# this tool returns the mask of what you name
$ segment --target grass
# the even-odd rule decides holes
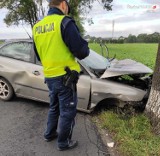
[[[4,43],[2,42],[4,41],[0,41],[0,44]]]
[[[98,117],[101,123],[101,127],[104,129],[110,130],[109,131],[116,143],[117,148],[121,155],[126,156],[160,156],[160,137],[156,136],[152,133],[152,129],[149,121],[147,117],[143,114],[139,114],[126,119],[123,119],[122,115],[119,115],[114,113],[110,111],[104,111],[98,115]]]
[[[116,143],[116,147],[121,155],[124,156],[160,156],[160,137],[152,133],[152,128],[148,118],[142,113],[143,114],[136,114],[127,118],[124,119],[124,116],[120,115],[117,114],[112,111],[106,110],[107,111],[103,111],[95,118],[98,118],[100,122],[101,128],[106,129],[108,130]],[[129,58],[135,60],[144,64],[153,69],[155,64],[156,57],[158,46],[158,44],[108,44],[107,46],[109,50],[109,56],[112,57],[116,54],[116,58],[119,59],[124,59]],[[89,44],[90,48],[97,52],[101,54],[101,47],[97,44]]]

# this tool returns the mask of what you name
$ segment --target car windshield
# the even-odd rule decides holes
[[[89,56],[82,60],[81,59],[82,64],[83,64],[88,67],[94,69],[105,69],[109,67],[110,66],[110,62],[104,57],[98,54],[94,51],[90,49],[90,53]]]

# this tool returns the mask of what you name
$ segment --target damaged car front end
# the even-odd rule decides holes
[[[102,102],[107,105],[108,104],[110,105],[115,104],[120,107],[124,107],[127,104],[131,105],[134,107],[144,107],[148,98],[151,86],[151,83],[152,75],[148,75],[154,72],[149,68],[143,64],[130,59],[126,59],[122,60],[119,61],[115,59],[111,59],[111,61],[108,60],[110,59],[105,59],[101,56],[96,54],[91,49],[91,55],[97,55],[97,56],[92,57],[92,62],[91,64],[87,59],[82,61],[87,66],[91,73],[95,75],[95,77],[92,77],[91,96],[91,102],[90,109],[94,109],[97,105],[98,104]],[[100,62],[97,63],[97,57]],[[92,63],[94,62],[96,62],[96,64]],[[101,64],[103,61],[103,65]]]

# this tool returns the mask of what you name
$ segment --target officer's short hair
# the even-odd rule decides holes
[[[49,6],[56,6],[60,5],[61,2],[66,0],[48,0],[49,4]]]
[[[62,1],[66,1],[66,2],[68,6],[68,14],[69,14],[71,10],[69,4],[69,0],[47,0],[49,3],[49,7],[51,8],[55,6],[59,6]]]

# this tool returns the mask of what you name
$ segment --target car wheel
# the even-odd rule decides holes
[[[11,100],[14,94],[13,88],[10,83],[6,80],[2,78],[0,78],[0,99],[5,100],[3,101],[7,101]]]

